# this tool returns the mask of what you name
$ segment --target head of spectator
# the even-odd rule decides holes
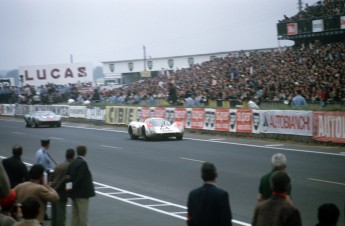
[[[289,176],[286,172],[282,171],[278,171],[274,173],[273,172],[271,179],[271,187],[273,192],[280,193],[286,193],[290,185],[290,182],[291,180]]]
[[[41,181],[43,178],[44,170],[44,166],[40,164],[36,164],[34,165],[30,168],[29,173],[30,179],[38,182],[42,182]]]
[[[287,166],[287,160],[285,155],[281,153],[277,153],[272,156],[272,166],[274,170],[284,170]]]
[[[21,207],[23,218],[28,220],[32,219],[36,219],[39,213],[40,205],[38,198],[34,197],[28,197],[21,203]]]
[[[0,199],[1,211],[6,212],[7,212],[14,208],[15,206],[16,197],[16,193],[15,190],[11,189],[8,195],[9,196]]]
[[[318,212],[318,216],[319,224],[318,222],[317,226],[336,226],[339,218],[340,212],[338,208],[335,204],[329,203],[328,203],[320,206],[319,205]]]
[[[17,157],[21,157],[23,151],[22,146],[18,145],[14,145],[12,149],[12,152],[13,156]]]
[[[84,145],[78,145],[76,148],[77,154],[78,156],[82,156],[82,157],[86,156],[87,150],[86,146]]]
[[[217,171],[215,165],[211,163],[207,162],[204,162],[201,168],[201,176],[204,182],[214,182],[217,177]]]
[[[50,145],[50,140],[48,139],[42,139],[41,142],[41,146],[45,148],[46,149],[48,149]]]
[[[71,149],[67,149],[66,152],[65,156],[66,160],[71,161],[69,160],[73,160],[75,156],[75,152],[74,149],[70,148]]]

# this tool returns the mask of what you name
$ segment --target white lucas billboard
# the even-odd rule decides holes
[[[25,85],[27,84],[35,86],[45,85],[49,83],[53,83],[59,85],[63,85],[71,83],[86,82],[93,82],[93,71],[91,63],[74,63],[72,64],[61,64],[51,65],[29,66],[25,66],[19,67],[19,75],[23,75],[23,84]]]

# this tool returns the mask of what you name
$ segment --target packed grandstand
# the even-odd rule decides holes
[[[167,70],[154,77],[149,78],[113,89],[107,89],[96,87],[90,83],[80,83],[65,85],[51,84],[35,87],[28,85],[21,87],[1,87],[0,92],[0,103],[45,104],[66,103],[72,99],[73,103],[98,102],[113,104],[126,104],[153,105],[158,104],[157,100],[163,100],[172,105],[207,106],[210,100],[232,101],[231,103],[241,103],[245,100],[252,99],[259,105],[264,102],[272,102],[289,103],[297,91],[301,93],[308,103],[334,103],[345,106],[345,34],[340,34],[341,40],[332,38],[338,35],[323,35],[319,40],[317,36],[306,36],[297,40],[295,45],[290,47],[274,48],[269,51],[244,51],[236,57],[229,56],[222,58],[217,58],[185,68],[174,70]],[[304,9],[294,16],[290,17],[285,16],[277,25],[291,22],[312,20],[336,16],[345,21],[345,1],[341,0],[326,1],[319,1],[311,6],[306,5]]]

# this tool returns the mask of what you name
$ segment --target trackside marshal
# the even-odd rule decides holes
[[[72,64],[61,64],[51,65],[29,66],[25,66],[19,67],[19,75],[23,75],[23,85],[31,85],[36,86],[45,85],[48,83],[53,83],[59,85],[65,85],[70,83],[87,82],[93,82],[93,69],[91,63],[74,63]]]

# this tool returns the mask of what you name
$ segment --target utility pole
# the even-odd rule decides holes
[[[144,67],[144,72],[146,72],[146,48],[144,44],[143,49],[143,53]]]
[[[70,54],[70,63],[73,64],[73,54]]]
[[[300,13],[302,10],[302,3],[303,5],[302,0],[298,0],[298,9]]]

